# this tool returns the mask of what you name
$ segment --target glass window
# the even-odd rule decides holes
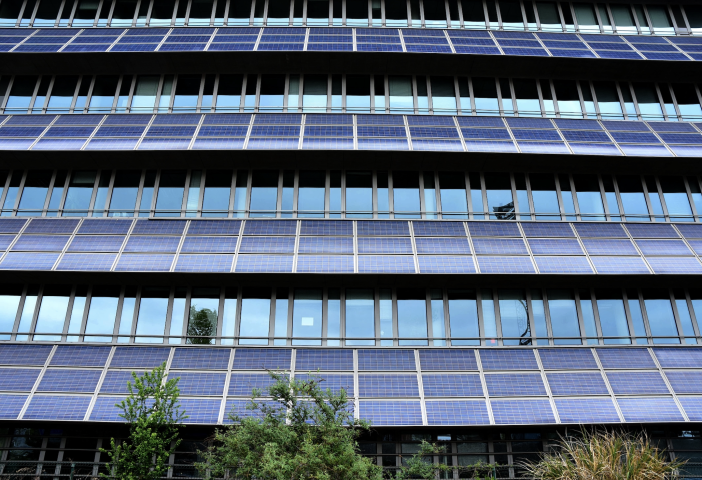
[[[379,171],[376,173],[377,181],[377,202],[378,218],[389,218],[389,195],[389,186],[388,188],[389,175],[387,171]]]
[[[167,287],[142,287],[141,300],[140,300],[136,331],[137,336],[135,340],[138,343],[162,343],[165,330],[167,315],[170,289]]]
[[[439,180],[442,218],[468,218],[467,211],[468,213],[465,176],[464,172],[439,172]]]
[[[481,294],[482,298],[481,303],[484,331],[484,336],[486,339],[486,346],[497,346],[497,327],[495,309],[495,303],[492,289],[482,289]]]
[[[190,8],[188,24],[190,26],[203,26],[210,25],[214,0],[192,0]]]
[[[139,216],[150,216],[155,188],[155,184],[157,172],[154,170],[147,170],[145,174],[140,204],[139,209],[140,209]]]
[[[208,170],[206,173],[205,188],[203,200],[202,212],[202,217],[226,217],[228,213],[230,198],[233,170]]]
[[[340,289],[328,289],[327,312],[327,345],[332,346],[340,346],[341,326],[341,308]]]
[[[359,1],[346,2],[346,7],[347,25],[352,26],[368,26],[368,5],[367,1],[363,0]]]
[[[485,212],[485,208],[483,204],[482,190],[480,174],[478,173],[469,173],[470,193],[473,215],[475,219],[484,219],[485,216],[481,212]],[[474,213],[479,211],[480,213]]]
[[[72,173],[64,205],[64,216],[87,216],[87,210],[89,209],[96,178],[97,171],[76,171]]]
[[[694,221],[685,183],[683,177],[677,176],[660,176],[659,179],[663,195],[671,221],[684,222],[689,222]]]
[[[97,9],[100,2],[97,0],[80,0],[77,7],[72,24],[73,27],[89,27],[94,25]]]
[[[371,102],[370,81],[370,75],[346,75],[346,108],[348,113],[370,113]]]
[[[120,294],[120,287],[108,286],[94,286],[92,291],[85,330],[85,342],[111,342],[114,330]]]
[[[322,323],[322,289],[296,289],[293,307],[293,345],[321,345]]]
[[[15,76],[5,108],[5,113],[27,113],[31,101],[36,87],[38,77],[36,76],[17,75]]]
[[[200,92],[201,80],[201,75],[178,75],[177,80],[173,104],[173,112],[179,113],[192,112],[196,112]]]
[[[17,214],[19,216],[37,216],[41,214],[45,204],[53,172],[49,170],[29,170],[27,175],[19,204],[19,208]]]
[[[637,120],[638,116],[634,102],[631,92],[630,85],[626,82],[620,82],[620,89],[622,96],[622,98],[627,116],[631,120]]]
[[[214,89],[215,85],[216,75],[212,74],[205,75],[203,88],[202,92],[201,107],[201,112],[210,112],[213,105],[214,95]]]
[[[111,27],[124,27],[131,26],[135,15],[138,0],[116,0],[112,16]]]
[[[609,211],[610,217],[613,221],[621,221],[620,210],[618,202],[614,185],[613,177],[606,174],[602,176],[602,181],[604,189],[605,195],[606,200]]]
[[[665,221],[665,218],[661,199],[661,195],[659,194],[657,182],[654,176],[646,175],[644,179],[650,200],[653,213],[656,217],[656,221]]]
[[[416,93],[417,95],[417,106],[418,108],[417,113],[422,114],[430,114],[429,105],[429,101],[427,83],[427,76],[416,76],[415,78],[417,89]],[[391,104],[392,107],[392,101]]]
[[[395,171],[393,174],[393,195],[395,218],[421,218],[420,210],[419,179],[417,172],[401,172]]]
[[[532,316],[538,345],[547,345],[549,344],[546,318],[542,293],[540,289],[531,289],[531,300]]]
[[[438,212],[435,179],[435,174],[432,170],[431,172],[423,172],[423,178],[424,206],[425,218],[429,218],[434,219],[438,218]]]
[[[554,80],[553,83],[556,94],[557,102],[559,111],[562,117],[567,117],[582,118],[582,110],[580,102],[580,97],[578,91],[577,83],[575,81],[567,80]]]
[[[672,88],[676,99],[681,116],[683,121],[698,121],[702,120],[702,110],[695,86],[691,84],[672,84]]]
[[[289,292],[289,289],[285,288],[276,288],[275,315],[275,329],[274,333],[276,338],[274,340],[274,345],[286,345],[289,334],[288,329]]]
[[[87,299],[88,287],[79,285],[75,289],[74,299],[69,321],[68,330],[69,335],[67,338],[67,342],[76,342],[80,339],[78,335],[81,329]]]
[[[236,329],[237,301],[237,297],[238,289],[235,287],[229,287],[225,289],[225,295],[222,319],[222,331],[221,336],[226,338],[222,338],[221,343],[223,345],[233,345],[236,334],[235,327]]]
[[[430,304],[432,319],[432,326],[433,346],[445,346],[447,337],[446,332],[446,327],[444,309],[443,291],[440,289],[432,289],[430,292],[431,297]]]
[[[475,291],[471,290],[448,290],[448,306],[450,326],[451,345],[480,345],[480,338],[479,324]]]
[[[217,324],[219,307],[220,289],[217,287],[193,287],[191,297],[187,331],[187,343],[192,344],[214,344],[214,338],[217,334]]]
[[[115,75],[104,76],[98,75],[95,79],[89,105],[88,112],[91,113],[108,113],[111,111],[115,98],[119,76]]]
[[[166,217],[179,217],[182,206],[185,188],[186,171],[178,170],[165,170],[161,172],[159,181],[158,194],[156,202],[156,211],[155,216]]]
[[[374,75],[373,79],[374,91],[374,101],[375,113],[388,113],[385,96],[385,91],[384,76],[380,75]]]
[[[541,117],[541,107],[537,88],[536,81],[532,79],[513,79],[513,85],[515,93],[516,103],[520,116],[528,116]]]
[[[464,24],[466,28],[485,28],[485,15],[482,1],[478,0],[464,0],[461,2]]]
[[[187,287],[181,287],[183,286],[175,288],[171,317],[170,328],[168,343],[173,344],[179,344],[183,343],[184,324],[186,313]],[[190,317],[189,312],[188,313],[188,317]]]
[[[78,76],[62,76],[60,75],[55,77],[50,97],[47,108],[47,113],[69,113],[77,85]]]
[[[583,220],[590,220],[605,221],[604,209],[598,178],[596,174],[575,174],[573,176],[580,213]]]
[[[689,291],[690,295],[690,298],[692,309],[696,322],[699,332],[702,326],[702,292],[698,289],[693,289]],[[10,312],[15,312],[11,307]],[[1,300],[7,297],[0,297]]]
[[[261,112],[283,112],[285,89],[285,75],[279,75],[265,74],[261,76],[261,81],[259,101],[259,107]]]
[[[428,345],[427,334],[426,294],[424,290],[416,289],[397,289],[397,307],[398,327],[399,345]]]
[[[186,217],[195,217],[199,206],[199,202],[202,183],[202,170],[191,170],[190,175],[186,205]]]
[[[4,1],[0,3],[0,26],[5,27],[12,27],[16,24],[23,2],[18,0],[13,1]]]
[[[499,4],[503,27],[506,30],[524,30],[524,20],[522,14],[521,5],[519,1],[515,0],[500,0]]]
[[[698,215],[702,214],[702,191],[700,190],[700,186],[696,177],[690,176],[686,179],[688,179],[688,184],[692,198],[694,204]]]
[[[503,345],[531,345],[531,330],[529,322],[527,304],[524,291],[520,290],[499,290],[498,294],[499,300],[500,317],[502,329]]]
[[[51,82],[51,76],[44,75],[46,76],[42,76],[39,86],[36,92],[36,97],[32,106],[30,113],[44,113],[43,109],[44,109],[49,87]]]
[[[327,75],[304,75],[303,92],[303,112],[326,112],[327,103],[328,77]]]
[[[584,33],[600,33],[599,27],[593,4],[585,3],[574,3],[573,6],[580,31]]]
[[[636,34],[637,32],[633,16],[629,5],[623,4],[622,5],[616,4],[610,4],[610,8],[616,28],[618,33],[629,34]]]
[[[508,173],[485,173],[484,176],[487,196],[488,208],[491,219],[507,220],[508,219],[515,219],[514,207],[514,203],[512,195],[511,182],[510,177]]]
[[[220,75],[218,84],[217,93],[216,106],[215,111],[238,111],[240,106],[243,80],[243,75]],[[248,24],[248,18],[246,20]]]
[[[502,114],[506,116],[512,116],[515,114],[513,97],[509,79],[505,78],[499,78],[498,83],[500,88],[500,92],[502,99]]]
[[[115,176],[109,210],[109,216],[114,217],[129,217],[133,216],[141,177],[141,172],[137,170],[132,171],[126,170],[118,170],[115,174]]]
[[[630,344],[631,340],[628,338],[630,335],[624,304],[622,297],[621,290],[612,290],[598,289],[596,291],[597,305],[602,333],[605,344]]]
[[[17,312],[22,293],[22,285],[4,285],[0,291],[0,340],[10,340],[15,321],[17,316]]]
[[[616,85],[614,82],[598,81],[593,82],[593,83],[601,117],[605,119],[622,119],[624,118]]]
[[[289,75],[288,88],[288,112],[297,112],[299,108],[300,96],[300,75]]]
[[[104,208],[106,208],[106,203],[111,177],[111,171],[107,170],[100,171],[100,173],[96,195],[92,213],[91,216],[96,217],[100,217],[104,216]]]
[[[298,206],[298,217],[315,218],[324,218],[326,171],[299,171]]]
[[[445,2],[430,2],[424,2],[424,8],[425,26],[428,28],[445,28],[447,27]]]
[[[644,302],[649,325],[653,339],[653,343],[659,344],[674,343],[680,343],[678,331],[673,312],[670,296],[667,290],[657,290],[650,289],[643,290]]]
[[[136,81],[136,85],[132,101],[131,110],[134,112],[151,113],[155,106],[156,99],[159,83],[159,76],[155,75],[139,75]]]
[[[55,335],[35,335],[33,340],[48,341],[60,341],[66,320],[68,307],[71,294],[71,286],[56,286],[46,285],[43,292],[35,329],[35,333],[50,333]]]
[[[627,301],[635,334],[638,338],[635,343],[641,344],[645,344],[649,343],[646,338],[648,335],[645,327],[641,305],[639,298],[639,292],[635,289],[628,289],[626,293],[628,299]]]
[[[392,290],[388,289],[381,289],[379,291],[379,314],[380,328],[381,342],[381,346],[392,346],[393,342],[392,338],[397,335],[395,331],[394,333],[393,320]]]
[[[346,218],[372,218],[373,204],[373,196],[372,187],[373,181],[372,176],[372,172],[356,171],[346,171]]]
[[[547,31],[562,31],[562,27],[557,5],[555,2],[545,1],[537,1],[536,4],[542,30]]]
[[[246,216],[246,205],[248,185],[248,171],[244,170],[237,170],[234,204],[234,217],[242,217]]]
[[[252,0],[238,0],[235,2],[230,2],[228,17],[228,25],[249,25],[250,21],[252,6]]]
[[[498,102],[496,84],[494,78],[472,78],[473,93],[475,100],[476,110],[478,115],[500,115],[500,110]]]
[[[128,106],[129,98],[133,81],[133,75],[124,75],[122,78],[119,89],[119,92],[115,109],[115,112],[120,113],[124,113],[128,111]],[[75,107],[78,108],[78,102]]]
[[[642,34],[647,35],[651,34],[651,30],[642,5],[634,4],[632,6],[634,10],[639,26],[640,30]]]
[[[137,287],[133,286],[126,286],[125,290],[121,314],[119,330],[119,335],[125,335],[118,338],[118,342],[123,343],[127,343],[131,341],[131,335],[135,310],[137,291]]]
[[[92,80],[92,76],[82,76],[78,93],[75,104],[73,108],[73,113],[83,113],[86,106],[88,95],[90,88]]]
[[[54,186],[52,190],[50,198],[48,207],[47,216],[57,216],[60,205],[62,199],[67,176],[67,172],[64,170],[60,170],[56,172],[56,176],[54,182]]]
[[[650,221],[648,209],[640,176],[630,175],[618,175],[616,178],[624,213],[628,217],[628,220],[645,221]]]
[[[580,336],[581,336],[575,300],[572,290],[548,290],[548,306],[550,314],[551,326],[555,345],[575,344],[581,344]]]
[[[329,0],[308,0],[307,5],[307,21],[308,25],[329,25]]]
[[[371,289],[346,289],[346,305],[345,316],[347,345],[375,345],[375,325],[375,310],[374,291]]]
[[[587,344],[598,344],[599,342],[596,337],[598,336],[591,293],[590,290],[581,289],[579,293],[579,297],[583,321],[583,325],[587,339]]]
[[[28,285],[27,290],[18,328],[17,332],[28,333],[30,330],[34,316],[34,314],[37,303],[39,291],[39,286],[35,285]],[[16,339],[19,341],[26,341],[29,339],[27,335],[17,335]]]
[[[450,115],[457,115],[456,93],[455,90],[454,77],[442,76],[441,77],[433,76],[431,78],[431,88],[433,108],[435,114]]]
[[[251,217],[275,217],[277,208],[278,187],[279,175],[278,171],[260,170],[254,170],[252,178],[251,205],[250,203]]]
[[[254,112],[256,105],[256,95],[258,76],[250,74],[247,76],[244,99],[244,112]]]
[[[672,22],[668,13],[666,5],[648,5],[646,6],[655,34],[666,34],[670,35],[675,33]],[[688,13],[688,19],[689,17],[689,11]]]
[[[267,25],[289,25],[290,9],[290,0],[269,0]]]
[[[537,220],[560,220],[558,198],[554,176],[551,174],[546,174],[530,173],[529,178],[533,202]],[[520,202],[520,211],[524,209]]]
[[[633,82],[633,86],[640,113],[643,120],[664,120],[663,114],[659,98],[654,83]]]
[[[391,27],[405,27],[408,25],[407,6],[407,2],[404,0],[385,0],[385,8],[386,26]]]
[[[239,344],[268,344],[268,340],[271,308],[271,292],[270,288],[258,288],[244,287],[242,295],[241,317],[240,324],[240,337]]]
[[[388,79],[389,86],[390,106],[390,113],[406,113],[410,114],[414,113],[414,104],[412,88],[412,78],[409,76],[399,76],[391,75]],[[376,90],[376,95],[378,95],[377,88]]]
[[[697,343],[695,336],[694,328],[690,310],[687,301],[685,291],[681,289],[675,289],[674,292],[676,309],[680,322],[682,332],[687,338],[684,339],[686,344],[693,344]]]
[[[174,2],[171,0],[153,0],[153,4],[151,12],[151,18],[149,24],[151,26],[167,26],[171,24],[173,16]]]

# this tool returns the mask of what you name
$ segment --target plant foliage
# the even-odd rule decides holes
[[[118,444],[112,437],[110,450],[100,449],[110,457],[107,465],[108,475],[101,474],[102,478],[118,478],[122,480],[152,480],[165,476],[169,457],[180,443],[179,431],[182,421],[188,417],[180,408],[179,400],[178,377],[164,382],[165,363],[150,372],[145,372],[141,377],[132,371],[133,382],[128,382],[129,397],[115,406],[123,411],[119,414],[129,425],[129,437]]]

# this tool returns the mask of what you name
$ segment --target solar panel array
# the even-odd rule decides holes
[[[430,116],[311,114],[166,114],[154,115],[132,114],[94,115],[12,115],[0,118],[0,150],[100,151],[155,150],[340,150],[443,151],[666,157],[689,157],[702,155],[702,123],[677,122],[603,121],[593,120]]]
[[[67,52],[72,53],[103,52],[265,51],[360,51],[556,57],[684,61],[701,61],[700,38],[665,36],[633,36],[563,33],[421,29],[405,28],[401,29],[347,28],[245,27],[191,28],[151,28],[121,29],[117,28],[61,29],[0,28],[0,52],[35,53]]]
[[[355,415],[372,420],[374,425],[491,425],[668,422],[699,421],[702,409],[702,347],[605,348],[469,349],[323,349],[287,348],[147,347],[118,346],[114,347],[26,345],[6,344],[0,346],[0,419],[121,421],[115,404],[123,399],[133,370],[139,374],[163,361],[168,361],[168,378],[179,378],[182,405],[190,416],[186,423],[219,424],[228,422],[226,415],[233,407],[239,414],[248,414],[244,408],[253,389],[259,389],[265,402],[268,388],[273,382],[265,369],[273,369],[305,381],[311,374],[325,380],[320,385],[335,392],[345,389],[354,406]]]
[[[690,224],[620,224],[545,222],[447,222],[383,220],[295,220],[75,219],[0,219],[0,239],[4,238],[5,251],[0,258],[0,270],[113,271],[191,272],[376,273],[655,274],[702,274],[699,251],[693,248],[702,236],[702,226]],[[318,253],[304,247],[314,242],[340,246],[337,251],[327,247]]]

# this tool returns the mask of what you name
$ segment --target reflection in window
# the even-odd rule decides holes
[[[290,9],[290,0],[269,0],[267,16],[267,25],[271,26],[278,25],[289,25]]]
[[[237,298],[237,288],[228,287],[225,291],[224,305],[222,315],[222,330],[221,334],[222,338],[221,343],[223,345],[233,345],[236,334]]]
[[[391,27],[405,27],[408,25],[407,4],[405,0],[385,0],[385,8],[386,26]]]
[[[702,120],[702,108],[694,85],[690,84],[672,84],[673,91],[683,121],[698,121]]]
[[[51,91],[51,95],[47,107],[47,113],[69,113],[75,92],[78,79],[78,76],[62,76],[60,75],[55,77],[53,86]]]
[[[277,208],[278,186],[279,176],[278,171],[258,170],[254,170],[252,177],[251,202],[250,207],[251,212],[250,217],[275,217]]]
[[[67,342],[75,342],[79,341],[79,334],[81,329],[87,300],[88,287],[84,285],[78,285],[75,289],[75,294],[69,320]]]
[[[188,337],[186,343],[193,344],[213,344],[215,339],[211,338],[217,334],[217,322],[219,306],[220,288],[193,287],[189,313],[187,332]]]
[[[691,344],[697,343],[695,338],[695,331],[691,314],[687,301],[685,292],[681,289],[676,289],[674,292],[676,309],[679,320],[682,333],[686,338],[684,343]]]
[[[640,177],[632,175],[619,175],[616,179],[625,216],[626,214],[629,220],[646,221],[650,221],[648,209]]]
[[[450,326],[451,345],[480,345],[480,340],[479,323],[477,309],[477,303],[474,290],[448,290],[448,306]]]
[[[346,108],[349,113],[370,113],[371,102],[370,81],[370,75],[346,75]]]
[[[99,2],[92,0],[79,0],[78,6],[75,12],[72,24],[73,27],[88,27],[93,26],[95,19]]]
[[[341,306],[340,289],[328,289],[327,310],[327,345],[332,346],[340,346],[341,326]]]
[[[136,330],[136,337],[135,341],[138,343],[162,343],[165,330],[168,308],[170,288],[165,287],[143,287],[139,307]]]
[[[436,77],[438,76],[431,76],[431,89],[433,108],[435,114],[452,115],[456,115],[457,113],[456,95],[455,91],[454,78],[446,76]]]
[[[593,82],[593,83],[600,113],[603,119],[622,119],[624,118],[616,84],[614,82],[598,81]]]
[[[226,111],[238,111],[240,106],[243,80],[243,75],[220,75],[218,84],[216,106],[215,111],[219,112]]]
[[[193,217],[197,216],[202,182],[202,170],[192,170],[190,175],[187,198],[185,206],[186,210],[185,217]]]
[[[52,176],[52,172],[48,170],[29,170],[27,175],[19,204],[18,216],[36,216],[41,214],[45,204]]]
[[[547,31],[554,31],[559,32],[563,31],[557,5],[555,2],[545,1],[537,1],[536,4],[542,30]]]
[[[428,345],[427,332],[426,294],[424,290],[397,289],[397,309],[399,345]],[[423,340],[412,340],[414,339],[425,339]]]
[[[505,173],[485,173],[484,175],[488,206],[488,210],[490,213],[490,219],[506,220],[515,218],[514,207],[514,203],[512,195],[511,183],[509,174]]]
[[[327,75],[305,75],[303,86],[303,112],[326,112],[327,103],[328,77]]]
[[[431,298],[430,303],[432,323],[433,346],[446,346],[446,328],[444,312],[444,308],[443,291],[440,289],[431,289],[430,294]]]
[[[137,77],[136,86],[133,97],[131,107],[131,111],[133,112],[152,113],[155,105],[159,82],[159,76],[155,75],[141,75]]]
[[[179,113],[196,112],[200,91],[201,75],[178,75],[173,104],[173,112]]]
[[[529,176],[532,198],[537,220],[560,220],[558,197],[554,177],[552,174],[543,174],[531,173]],[[520,203],[520,209],[523,210],[523,208]]]
[[[633,86],[640,113],[643,120],[664,120],[660,102],[655,85],[651,83],[633,82]]]
[[[584,33],[600,33],[600,31],[593,5],[589,3],[574,3],[573,7],[580,31]]]
[[[285,75],[262,75],[261,78],[259,105],[260,111],[265,112],[283,112],[284,97],[285,91]]]
[[[185,188],[186,171],[174,171],[162,171],[159,180],[158,195],[156,201],[156,211],[155,216],[164,217],[175,217],[180,216],[180,211],[182,207]]]
[[[232,170],[208,170],[206,177],[202,208],[203,212],[202,217],[226,217],[229,207],[232,178]]]
[[[293,307],[293,345],[321,345],[322,323],[322,289],[296,289]]]
[[[596,290],[597,306],[600,322],[605,344],[630,344],[631,342],[629,338],[630,334],[624,304],[620,290]]]
[[[683,177],[675,176],[661,176],[659,179],[662,192],[671,221],[678,222],[689,222],[694,221],[688,196]]]
[[[514,79],[513,84],[517,106],[520,116],[541,116],[541,107],[535,79]]]
[[[71,177],[64,205],[64,216],[87,216],[87,210],[89,209],[95,183],[97,171],[74,171]]]
[[[298,206],[297,205],[298,217],[315,218],[324,218],[326,171],[299,171]]]
[[[183,332],[186,313],[187,287],[176,287],[175,290],[170,325],[168,343],[174,344],[178,344],[182,343]]]
[[[100,217],[104,216],[104,209],[106,208],[106,204],[112,172],[108,170],[104,170],[100,172],[93,210],[91,216],[96,217]]]
[[[664,337],[678,337],[678,331],[669,294],[667,290],[651,290],[643,290],[644,302],[645,308],[653,341],[654,344],[680,343],[679,338],[661,338]]]
[[[528,312],[525,294],[522,290],[499,290],[498,294],[499,298],[500,319],[502,327],[503,345],[529,345],[532,343],[531,338],[531,329],[529,323]]]
[[[372,172],[356,171],[346,171],[346,218],[372,218],[373,204],[373,183]]]
[[[281,218],[292,218],[293,214],[295,178],[295,172],[292,170],[283,170],[282,194],[280,210],[282,211]]]
[[[131,341],[131,336],[136,303],[137,287],[133,286],[126,286],[125,290],[121,314],[119,330],[120,337],[118,339],[118,343],[127,343]]]
[[[51,333],[55,335],[35,335],[33,340],[46,341],[60,341],[66,319],[71,293],[71,286],[45,286],[43,292],[35,329],[35,333]]]
[[[420,218],[419,178],[417,172],[401,172],[395,171],[393,174],[393,195],[395,218]]]
[[[109,209],[110,209],[109,216],[114,217],[129,217],[133,216],[137,198],[138,191],[141,175],[141,171],[120,171],[116,171],[114,182]]]
[[[192,0],[190,8],[188,24],[190,26],[206,26],[210,24],[214,0]]]
[[[264,345],[268,343],[271,307],[271,292],[270,288],[250,288],[244,287],[242,295],[240,327],[239,337],[246,337],[239,340],[239,345],[254,344]]]
[[[649,198],[651,203],[651,208],[653,213],[656,217],[656,221],[665,221],[664,211],[660,195],[658,189],[658,185],[655,177],[646,175],[644,178],[645,184],[648,191]]]
[[[531,289],[531,301],[532,315],[535,331],[537,338],[537,345],[549,345],[546,317],[541,289]]]
[[[614,24],[618,33],[623,34],[636,34],[637,32],[636,25],[629,5],[610,4],[610,8],[614,20]]]
[[[605,221],[604,209],[597,174],[575,174],[573,176],[579,208],[583,220],[590,220]]]
[[[582,118],[582,111],[578,89],[576,82],[571,80],[554,80],[553,83],[556,94],[558,109],[562,117]]]
[[[111,286],[93,286],[85,331],[85,342],[111,342],[114,330],[120,294],[120,288]]]
[[[346,345],[375,345],[375,340],[362,340],[365,338],[371,339],[375,338],[375,310],[374,293],[372,289],[346,289],[346,330],[345,337],[351,340],[346,341]]]
[[[668,13],[666,5],[648,5],[646,6],[655,34],[671,35],[675,33],[672,22]]]
[[[10,332],[13,330],[22,293],[22,287],[18,285],[5,285],[0,292],[0,340],[11,340]]]
[[[441,202],[442,218],[468,218],[467,212],[468,210],[466,192],[466,187],[465,176],[463,172],[439,172],[440,198]]]
[[[95,79],[89,105],[88,112],[91,113],[109,113],[112,108],[119,78],[117,75],[104,76],[98,75]]]
[[[548,304],[554,341],[555,345],[577,344],[581,344],[580,335],[580,330],[577,311],[573,292],[569,290],[548,290]]]
[[[414,104],[412,88],[412,78],[409,76],[392,76],[388,76],[390,108],[390,113],[394,113],[398,114],[403,113],[414,113]],[[376,89],[376,95],[378,95],[377,88]]]
[[[274,325],[275,325],[274,336],[275,334],[274,345],[286,345],[289,334],[288,325],[289,303],[289,289],[285,288],[276,288],[275,314]]]

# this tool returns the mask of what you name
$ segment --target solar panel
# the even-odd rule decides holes
[[[538,350],[544,369],[549,370],[574,369],[597,369],[598,366],[589,349],[540,349]]]
[[[29,420],[83,420],[91,400],[91,397],[83,396],[39,396],[35,395],[32,399],[22,419]]]
[[[262,237],[244,237],[242,240],[239,251],[241,253],[294,253],[295,241],[295,237]]]
[[[134,235],[182,235],[186,224],[186,220],[137,220],[132,233]]]
[[[277,255],[265,254],[267,255],[239,255],[236,266],[236,272],[284,272],[291,273],[293,264],[293,256]]]
[[[254,417],[259,418],[261,417],[260,410],[251,410],[246,407],[250,404],[250,400],[233,400],[231,399],[226,401],[224,423],[229,424],[233,423],[231,416],[242,418]],[[276,402],[264,400],[258,400],[258,404],[263,404],[269,407],[280,408],[280,405]]]
[[[453,374],[423,374],[422,377],[424,397],[473,397],[478,396],[482,397],[484,395],[481,381],[479,375],[475,374],[463,374],[459,375]]]
[[[168,360],[170,352],[170,348],[158,347],[121,347],[117,347],[110,363],[110,368],[124,368],[131,367],[152,368],[157,367]]]
[[[175,369],[193,369],[216,370],[225,370],[228,368],[230,353],[231,349],[211,348],[204,349],[194,348],[176,348],[171,364],[170,368]]]
[[[5,257],[0,265],[0,269],[7,270],[50,270],[53,266],[59,256],[59,253],[8,253]]]
[[[468,222],[468,228],[471,236],[520,237],[522,236],[516,223],[484,222]]]
[[[235,253],[238,241],[238,237],[192,237],[186,237],[181,248],[181,253]]]
[[[46,345],[0,345],[0,365],[44,365],[52,349],[52,346]]]
[[[359,395],[362,397],[419,397],[418,384],[416,375],[378,374],[359,374]]]
[[[687,348],[683,349],[664,347],[654,348],[654,353],[660,364],[663,368],[702,368],[702,348]]]
[[[617,372],[609,371],[607,376],[614,393],[626,395],[633,394],[665,394],[669,393],[667,386],[658,372]]]
[[[188,418],[184,420],[184,424],[216,424],[218,420],[221,403],[221,399],[202,399],[180,398],[180,406],[183,411],[187,412]]]
[[[681,240],[637,240],[636,242],[644,255],[692,255],[692,253],[685,243]]]
[[[574,239],[531,239],[529,242],[530,249],[534,255],[562,254],[569,255],[580,255],[584,254],[578,241]]]
[[[365,401],[363,400],[359,402],[359,414],[360,418],[370,421],[373,425],[380,426],[416,426],[423,425],[420,401]]]
[[[477,238],[473,240],[474,248],[477,254],[500,254],[523,255],[527,255],[528,251],[524,242],[522,239],[494,238],[487,239]]]
[[[477,364],[474,350],[462,349],[441,350],[437,349],[421,349],[419,353],[422,371],[448,371],[452,370],[461,371],[477,371]]]
[[[165,254],[141,254],[124,253],[120,257],[114,271],[169,271],[175,255]]]
[[[328,388],[337,396],[342,389],[344,389],[348,397],[354,397],[354,379],[353,375],[327,374],[318,375],[314,373],[311,377],[309,374],[297,374],[296,372],[295,379],[301,381],[309,381],[313,379],[318,382],[319,387],[325,392]]]
[[[347,237],[300,237],[299,241],[298,252],[301,253],[321,253],[352,254],[354,250],[353,245],[353,238]]]
[[[10,368],[0,370],[0,391],[19,392],[27,392],[31,391],[41,371],[40,369],[29,369]]]
[[[119,416],[123,411],[115,405],[125,399],[125,397],[104,397],[102,396],[97,398],[90,415],[89,419],[92,421],[103,421],[124,422],[123,418]]]
[[[525,256],[521,257],[499,256],[479,256],[478,261],[481,273],[536,273],[530,257]]]
[[[702,393],[702,372],[696,371],[667,371],[666,376],[671,386],[676,394],[698,394]]]
[[[637,224],[634,223],[628,224],[625,227],[634,238],[679,238],[679,236],[670,224]]]
[[[29,235],[21,235],[12,248],[13,251],[62,251],[66,244],[70,240],[69,236]]]
[[[421,273],[476,273],[474,262],[471,256],[441,256],[437,255],[431,256],[421,254],[418,258],[419,269]]]
[[[450,236],[465,237],[466,233],[462,222],[439,222],[417,221],[412,222],[415,237],[421,237],[428,236],[430,237],[435,236],[439,237],[444,236]]]
[[[592,239],[586,238],[582,240],[585,248],[589,254],[594,255],[639,255],[637,250],[630,240],[626,239]]]
[[[353,222],[349,221],[340,221],[302,220],[300,228],[300,235],[334,236],[348,236],[353,235]]]
[[[648,422],[685,421],[672,397],[651,397],[649,398],[618,398],[617,401],[624,417],[627,422]]]
[[[287,349],[272,349],[250,348],[238,348],[235,353],[234,362],[232,368],[236,370],[286,370],[290,369],[291,350]]]
[[[488,392],[490,396],[535,396],[546,395],[546,391],[540,374],[492,374],[484,376],[486,383]]]
[[[690,421],[699,422],[702,418],[702,398],[696,397],[680,397],[679,399]]]
[[[98,236],[84,236],[75,236],[66,252],[119,252],[124,241],[125,237],[121,236],[104,235]]]
[[[542,400],[495,400],[491,402],[494,418],[496,424],[545,424],[556,423],[550,403],[547,399]]]
[[[33,219],[23,233],[63,234],[72,234],[79,222],[78,220],[70,219],[40,219],[42,220]]]
[[[418,254],[440,254],[444,253],[449,254],[471,254],[470,244],[466,238],[428,238],[416,238],[415,243]]]
[[[59,345],[51,360],[50,365],[55,366],[95,367],[101,367],[105,365],[111,351],[111,347],[92,346],[81,346]]]
[[[540,273],[545,274],[551,273],[570,274],[587,274],[594,273],[586,257],[578,257],[556,256],[538,256],[540,257],[534,257]]]
[[[245,225],[244,230],[244,235],[295,235],[296,233],[297,222],[292,220],[248,220]]]
[[[359,371],[391,371],[414,370],[416,369],[413,350],[373,350],[365,349],[363,350],[358,350],[358,367]]]
[[[343,370],[353,370],[353,352],[350,350],[332,350],[304,349],[298,349],[296,353],[296,363],[295,367],[296,371],[301,371],[314,372],[318,370],[328,371]]]
[[[409,255],[358,255],[358,273],[415,273],[415,269],[414,258]]]
[[[590,258],[599,274],[620,274],[624,273],[631,274],[648,274],[650,273],[642,258],[622,257],[590,257]]]
[[[676,224],[677,229],[679,230],[684,237],[689,238],[702,238],[702,225],[682,224]],[[0,226],[1,229],[1,223]]]
[[[520,223],[523,229],[526,237],[573,237],[575,236],[569,224],[561,223]]]
[[[667,257],[663,258],[653,257],[647,257],[647,261],[656,274],[698,274],[702,273],[702,267],[696,257]]]
[[[382,237],[375,237],[373,238],[360,238],[357,240],[359,253],[375,253],[398,254],[413,254],[412,244],[410,238]]]
[[[608,395],[609,392],[600,372],[584,372],[582,373],[547,373],[547,379],[553,396],[597,395]]]
[[[485,371],[494,370],[537,370],[538,366],[536,360],[532,351],[524,350],[505,349],[503,350],[479,350],[482,366]]]
[[[168,380],[180,378],[178,385],[181,395],[212,396],[220,396],[224,393],[225,373],[212,373],[178,372],[171,370],[169,371]]]
[[[589,398],[585,399],[555,399],[556,408],[558,412],[561,423],[567,423],[576,424],[620,422],[620,420],[611,398]]]
[[[178,258],[174,271],[177,272],[222,272],[226,273],[230,272],[234,259],[234,255],[216,255],[212,254],[206,255],[189,255],[181,254]]]
[[[230,377],[229,389],[227,395],[232,396],[238,396],[251,397],[253,390],[256,389],[261,390],[261,394],[265,396],[268,394],[268,388],[276,382],[268,373],[233,373]]]
[[[608,348],[606,349],[596,349],[597,354],[603,367],[614,369],[655,369],[656,365],[646,349],[636,348]]]
[[[102,372],[99,370],[73,370],[63,369],[59,370],[53,369],[48,369],[43,376],[41,381],[37,389],[38,392],[63,392],[86,393],[93,393],[97,385]]]
[[[27,220],[21,219],[0,219],[0,233],[7,234],[13,233],[14,234],[19,233],[19,232],[25,224]]]
[[[486,405],[484,401],[454,401],[428,401],[425,403],[426,407],[427,419],[429,425],[489,425],[490,423]]]
[[[409,224],[405,221],[358,221],[357,226],[357,231],[359,236],[383,236],[396,235],[409,236]]]
[[[180,241],[180,237],[148,236],[137,236],[131,235],[124,249],[124,252],[153,252],[174,253],[177,251]]]
[[[134,384],[134,380],[132,375],[132,371],[124,370],[108,370],[102,384],[101,383],[100,393],[123,393],[125,394],[129,393],[127,385],[128,381]],[[140,377],[145,373],[137,370],[135,373]]]
[[[0,419],[4,419],[13,420],[17,418],[27,400],[28,395],[0,395]]]

